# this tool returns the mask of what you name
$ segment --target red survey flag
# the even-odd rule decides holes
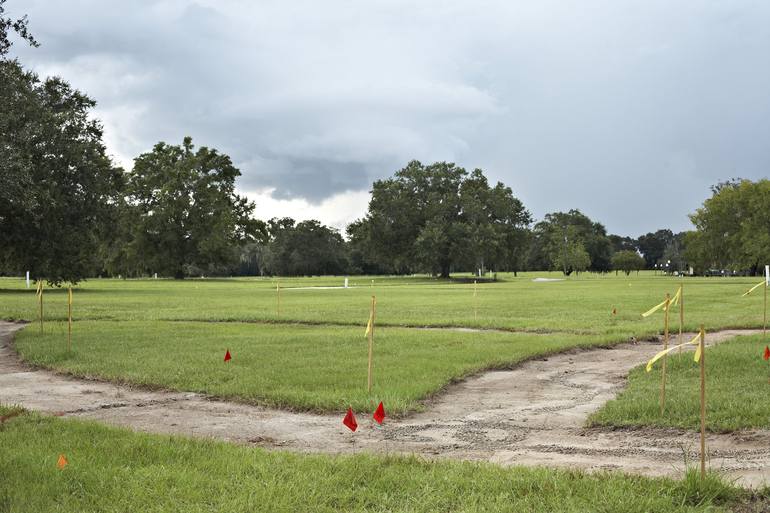
[[[228,348],[224,357],[224,361],[226,362],[230,360],[231,360],[231,355],[229,351],[229,349]]]
[[[770,360],[770,346],[766,346],[763,356],[764,360]]]
[[[385,416],[385,414],[384,407],[382,402],[380,402],[378,406],[373,415],[374,420],[379,424],[382,424],[384,420]]]
[[[349,408],[343,420],[343,424],[349,428],[350,430],[355,432],[358,426],[355,416],[351,408]]]
[[[63,454],[60,454],[57,462],[57,466],[59,469],[63,469],[68,463],[67,459],[66,458]]]

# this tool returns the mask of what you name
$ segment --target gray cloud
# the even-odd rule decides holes
[[[119,160],[128,161],[160,140],[179,143],[184,135],[230,154],[242,170],[241,190],[272,190],[275,198],[304,198],[316,204],[338,192],[367,190],[374,179],[388,176],[411,159],[454,161],[469,168],[482,167],[490,177],[510,185],[537,217],[550,211],[580,208],[615,232],[636,235],[662,227],[688,228],[687,216],[709,195],[708,185],[730,176],[766,177],[770,158],[770,68],[766,63],[770,39],[770,3],[747,1],[622,2],[607,0],[566,4],[560,1],[406,2],[324,2],[143,0],[132,4],[95,0],[60,3],[40,0],[10,1],[6,8],[30,14],[30,26],[43,46],[37,49],[16,48],[23,62],[44,74],[57,73],[99,100],[98,114],[105,122],[108,146]]]
[[[277,199],[291,199],[297,197],[304,198],[315,204],[330,196],[329,191],[344,191],[363,190],[369,188],[368,174],[361,163],[326,160],[319,158],[307,159],[283,157],[278,159],[259,162],[249,162],[244,166],[255,171],[242,177],[240,187],[251,191],[264,188],[266,183],[276,188],[271,195]]]

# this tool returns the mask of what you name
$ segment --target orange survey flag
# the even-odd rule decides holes
[[[63,454],[60,454],[57,462],[57,466],[59,469],[63,469],[68,463],[67,459],[66,458]]]
[[[384,407],[382,402],[380,402],[378,406],[373,415],[374,420],[379,424],[382,424],[384,420],[385,416],[385,414]]]
[[[227,362],[231,360],[231,355],[229,351],[229,349],[227,349],[224,357],[224,361]]]
[[[766,346],[763,356],[764,360],[770,360],[770,347],[768,346]]]
[[[350,430],[355,432],[358,426],[355,416],[351,408],[349,408],[343,420],[343,424],[349,428]]]

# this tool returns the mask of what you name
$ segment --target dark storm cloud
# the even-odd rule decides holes
[[[59,74],[100,101],[97,114],[105,121],[107,147],[124,163],[161,140],[178,143],[186,135],[229,154],[244,173],[239,185],[245,191],[269,191],[275,199],[304,198],[328,210],[335,207],[324,199],[341,192],[367,190],[374,179],[389,176],[411,159],[454,161],[469,168],[482,167],[491,178],[509,184],[538,218],[550,211],[579,208],[615,232],[634,235],[662,227],[688,228],[687,214],[698,207],[715,181],[734,176],[765,177],[770,164],[770,67],[766,64],[770,40],[770,4],[759,2],[653,2],[591,1],[568,4],[561,2],[341,2],[144,1],[131,3],[91,0],[65,2],[9,0],[9,13],[27,12],[41,49],[16,48],[23,62],[44,74]]]
[[[317,203],[329,196],[329,191],[346,191],[367,189],[370,185],[367,172],[362,163],[342,162],[318,159],[299,159],[287,157],[265,162],[259,164],[249,163],[248,167],[256,171],[242,177],[240,184],[241,188],[248,190],[258,189],[268,183],[275,187],[272,196],[277,199],[291,199],[297,197],[304,198],[313,203]]]

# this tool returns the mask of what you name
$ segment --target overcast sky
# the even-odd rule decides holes
[[[761,178],[770,171],[770,1],[589,1],[514,0],[452,2],[444,0],[402,1],[203,1],[11,0],[5,5],[10,15],[29,13],[31,30],[42,45],[37,49],[13,47],[23,63],[44,75],[58,74],[99,101],[95,114],[104,122],[107,147],[118,163],[130,167],[133,158],[159,141],[179,144],[184,136],[229,154],[242,172],[238,188],[256,201],[258,217],[315,218],[340,228],[366,211],[372,180],[390,176],[412,159],[453,161],[469,169],[480,167],[492,181],[504,181],[538,219],[548,212],[578,208],[614,233],[634,236],[668,226],[676,231],[691,228],[687,216],[710,194],[708,186],[729,177]]]

